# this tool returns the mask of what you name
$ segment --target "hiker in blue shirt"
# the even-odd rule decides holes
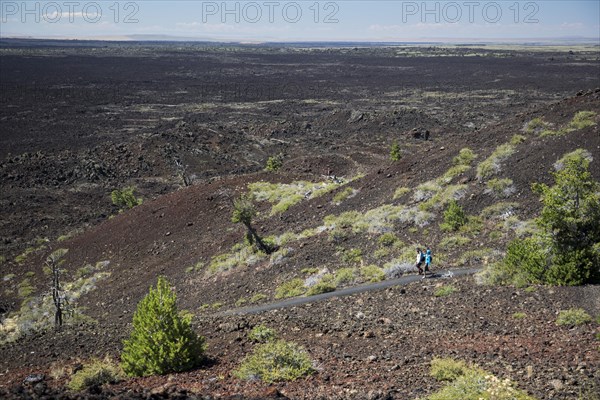
[[[425,267],[424,271],[426,276],[429,271],[430,273],[430,267],[432,259],[431,251],[429,247],[428,246],[425,255]]]

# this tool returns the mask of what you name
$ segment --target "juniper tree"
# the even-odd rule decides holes
[[[589,169],[590,162],[589,153],[579,150],[568,154],[556,164],[556,170],[553,174],[555,183],[552,187],[544,184],[534,184],[533,189],[540,194],[543,207],[538,223],[549,240],[552,259],[547,275],[548,283],[574,285],[600,279],[600,184],[594,180]]]
[[[186,371],[202,363],[205,347],[204,338],[196,334],[191,327],[191,314],[178,312],[176,305],[176,294],[171,288],[169,282],[163,277],[159,277],[156,288],[151,287],[148,294],[139,302],[133,317],[133,330],[129,338],[124,341],[124,348],[121,356],[123,371],[129,375],[142,376]]]

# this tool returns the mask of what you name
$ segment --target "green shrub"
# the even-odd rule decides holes
[[[271,172],[275,172],[279,170],[283,165],[283,157],[280,153],[280,155],[274,156],[269,157],[266,162],[265,171]]]
[[[510,143],[512,145],[517,145],[526,141],[526,137],[522,135],[516,134],[511,138]]]
[[[485,160],[480,163],[477,168],[477,177],[481,180],[485,180],[489,178],[500,171],[501,167],[500,164],[510,157],[515,151],[515,146],[509,143],[505,143],[497,147],[493,153]]]
[[[342,202],[352,195],[354,194],[354,189],[350,187],[346,187],[341,191],[337,193],[336,194],[333,198],[333,203],[338,204]]]
[[[453,381],[460,376],[464,375],[469,369],[466,364],[462,361],[457,361],[453,359],[449,358],[434,358],[431,362],[430,375],[439,381]]]
[[[450,285],[444,285],[446,286],[442,286],[435,291],[434,294],[435,297],[444,297],[449,295],[457,291],[457,290],[454,286]]]
[[[473,160],[477,158],[477,156],[471,149],[467,148],[462,148],[459,153],[453,160],[453,164],[456,165],[461,165],[470,166],[473,161]]]
[[[134,194],[135,187],[131,186],[132,187],[127,187],[120,190],[116,189],[111,192],[111,199],[113,204],[121,209],[125,208],[130,209],[143,203],[143,198],[136,198]]]
[[[460,164],[452,167],[446,171],[442,177],[442,180],[447,183],[451,182],[454,178],[463,174],[471,169],[471,167],[467,165],[465,165]]]
[[[367,281],[372,282],[377,282],[385,280],[385,272],[380,268],[375,265],[369,265],[360,268],[360,273],[363,278]]]
[[[494,178],[489,180],[486,185],[487,187],[487,192],[491,193],[497,197],[507,197],[511,195],[514,191],[513,182],[512,180],[507,178],[503,179]]]
[[[334,284],[337,286],[345,284],[349,284],[353,282],[355,278],[355,269],[353,268],[340,268],[340,269],[336,271],[334,278]]]
[[[291,381],[310,374],[314,372],[311,359],[304,349],[294,343],[278,340],[259,345],[255,348],[252,354],[245,358],[240,367],[233,373],[237,378],[249,380],[259,379],[267,383],[271,383],[281,381]]]
[[[341,255],[341,261],[346,264],[357,264],[361,262],[362,258],[362,251],[359,249],[354,248],[346,250],[342,250]]]
[[[467,235],[471,235],[474,236],[479,234],[483,228],[483,220],[478,216],[474,216],[468,215],[466,224],[459,229],[459,233]]]
[[[569,132],[586,128],[592,126],[596,126],[595,118],[597,114],[592,111],[581,111],[576,113],[572,120],[568,123],[566,130]]]
[[[124,347],[121,356],[123,370],[129,375],[140,376],[186,371],[197,366],[202,362],[205,346],[203,337],[199,336],[192,330],[191,323],[192,315],[185,313],[179,313],[176,306],[176,294],[172,291],[168,282],[164,277],[159,277],[156,288],[151,287],[148,294],[139,302],[133,317],[133,330],[129,338],[124,341]]]
[[[540,217],[537,221],[544,234],[549,238],[549,251],[551,255],[550,267],[546,275],[548,283],[564,285],[577,285],[600,280],[600,185],[593,177],[589,169],[590,160],[586,152],[579,149],[564,156],[556,165],[557,171],[553,173],[555,183],[552,187],[542,184],[533,184],[533,190],[540,194],[543,206]]]
[[[247,303],[248,301],[245,297],[241,297],[235,301],[235,305],[236,307],[240,307]]]
[[[464,236],[458,235],[453,236],[445,237],[439,244],[440,249],[445,250],[449,250],[469,244],[471,241],[471,239]]]
[[[29,278],[24,278],[18,285],[18,294],[22,299],[26,299],[30,297],[33,293],[35,289],[34,289]]]
[[[398,161],[402,158],[401,151],[399,144],[397,142],[393,142],[393,143],[390,150],[390,159],[393,161]]]
[[[387,257],[391,254],[391,251],[389,247],[383,247],[374,251],[373,256],[378,259],[381,259]]]
[[[512,215],[520,206],[520,204],[515,202],[499,202],[494,204],[483,209],[480,215],[486,219],[495,219],[493,218],[507,219],[507,217]]]
[[[84,364],[83,368],[75,373],[68,384],[69,389],[76,391],[80,391],[87,388],[100,386],[109,383],[116,383],[120,381],[123,374],[121,368],[108,358],[103,359],[105,360],[93,360],[92,362]]]
[[[396,189],[394,193],[393,198],[395,200],[410,192],[410,189],[405,187],[401,187],[397,189]]]
[[[320,281],[308,289],[306,293],[307,296],[311,296],[335,291],[336,290],[336,286],[333,275],[329,274],[323,276],[321,281]]]
[[[301,271],[301,273],[308,275],[313,275],[318,273],[319,272],[319,268],[313,267],[309,267],[311,268],[303,268]]]
[[[267,298],[267,297],[265,294],[261,293],[257,293],[251,297],[249,301],[252,303],[254,303],[258,302]]]
[[[550,124],[546,122],[541,118],[538,117],[533,119],[528,123],[527,123],[525,127],[525,131],[528,133],[535,133],[539,134],[541,132],[549,129],[550,128]]]
[[[382,234],[378,239],[378,243],[379,245],[389,247],[395,244],[398,240],[397,236],[390,232],[389,232]]]
[[[515,319],[522,319],[526,318],[526,314],[522,312],[516,312],[511,316]]]
[[[510,276],[517,276],[521,275],[524,280],[528,283],[541,283],[545,281],[546,266],[547,264],[546,255],[544,251],[544,247],[539,241],[534,238],[525,238],[523,239],[516,239],[510,242],[507,248],[507,253],[503,261],[503,266]]]
[[[441,226],[443,230],[457,231],[461,227],[467,223],[467,217],[462,208],[458,204],[455,200],[451,200],[448,205],[444,213],[444,222]]]
[[[556,324],[560,326],[567,326],[571,327],[588,323],[592,321],[592,317],[584,310],[580,308],[573,308],[575,309],[564,310],[560,311],[556,321]]]
[[[303,295],[306,291],[303,279],[296,278],[289,281],[285,282],[275,289],[275,299],[280,299],[299,296]]]
[[[251,341],[255,342],[262,343],[268,342],[276,339],[276,331],[263,325],[257,325],[249,332],[248,337]]]
[[[427,400],[494,400],[536,400],[524,392],[514,387],[514,383],[507,379],[502,380],[481,370],[470,369],[453,381],[449,383],[437,392],[427,397]]]

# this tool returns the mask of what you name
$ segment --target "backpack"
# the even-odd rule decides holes
[[[420,262],[425,262],[425,254],[421,252],[420,257]]]

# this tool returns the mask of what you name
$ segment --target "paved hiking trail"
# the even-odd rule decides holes
[[[272,303],[249,307],[245,307],[229,310],[215,314],[219,316],[256,314],[272,310],[288,308],[305,304],[322,301],[334,297],[340,297],[397,286],[403,285],[422,280],[423,275],[409,275],[398,278],[375,283],[371,283],[342,289],[331,292],[305,297],[297,297]],[[435,272],[426,279],[435,279],[451,277],[456,277],[473,274],[481,270],[481,268],[476,268],[451,270],[443,270]]]

